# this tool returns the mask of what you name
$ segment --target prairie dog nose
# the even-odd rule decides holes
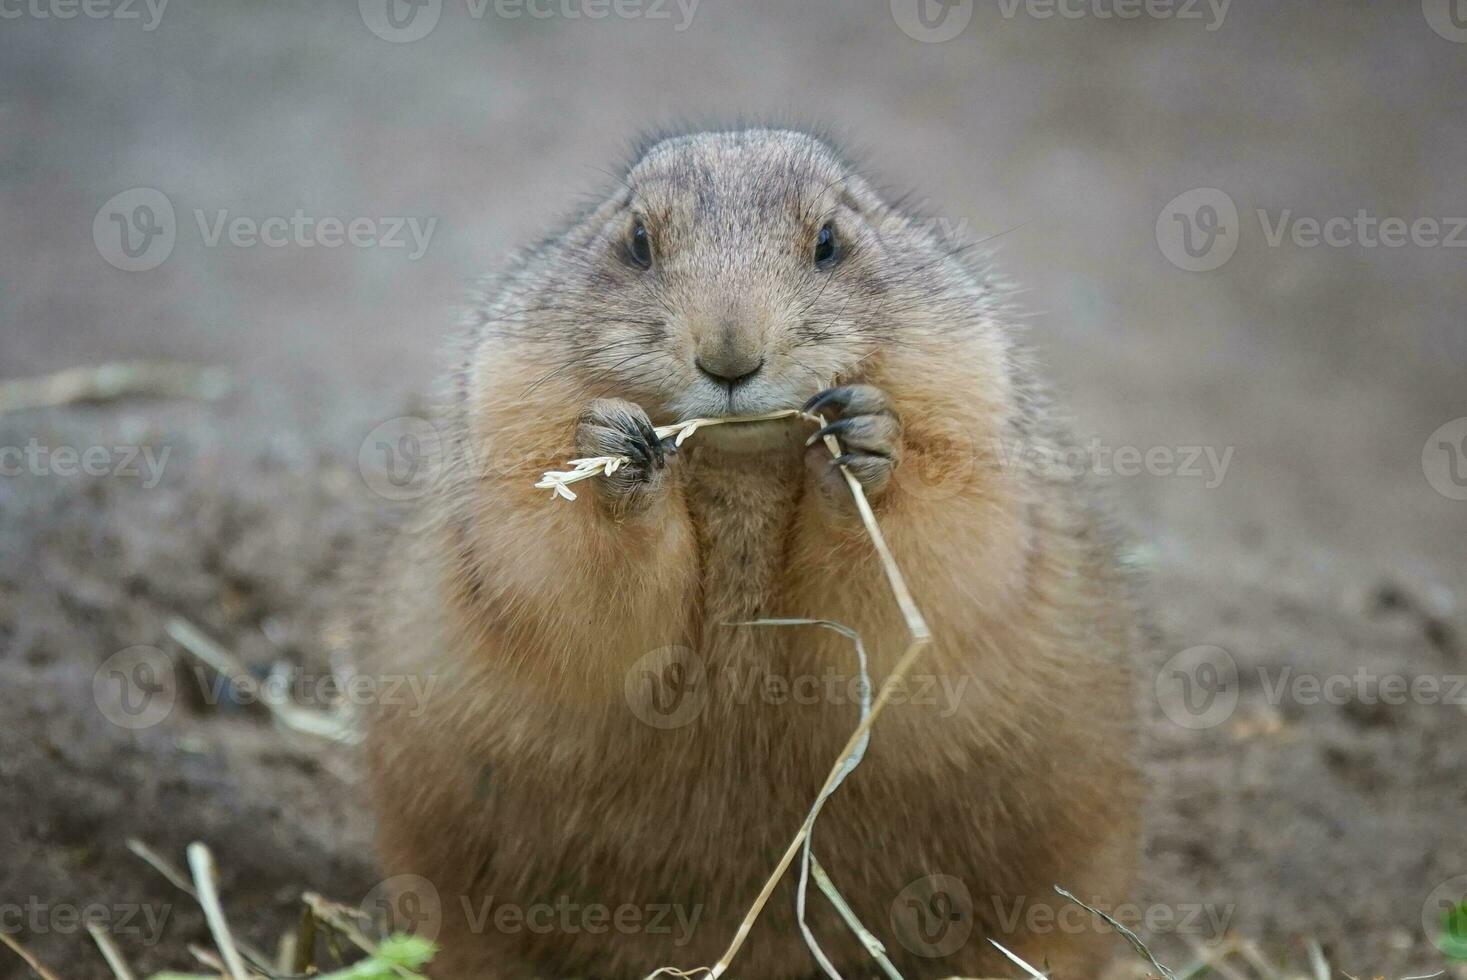
[[[719,384],[732,388],[750,379],[762,369],[765,361],[762,352],[756,349],[739,350],[733,349],[732,345],[725,344],[710,350],[699,351],[694,363],[701,372]]]

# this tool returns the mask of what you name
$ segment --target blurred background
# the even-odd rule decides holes
[[[346,653],[340,574],[382,489],[364,447],[379,424],[423,410],[468,284],[605,188],[638,132],[664,125],[776,120],[832,131],[879,183],[970,238],[991,238],[997,267],[1019,286],[1024,325],[1148,574],[1154,644],[1139,675],[1154,796],[1141,907],[1202,912],[1279,963],[1304,964],[1311,940],[1354,975],[1446,969],[1433,922],[1467,891],[1467,692],[1467,375],[1467,9],[1458,2],[1135,5],[1097,0],[804,0],[446,0],[304,3],[0,1],[0,355],[0,755],[0,925],[67,976],[107,975],[85,932],[63,910],[96,906],[140,969],[187,965],[186,944],[207,936],[195,907],[125,847],[135,836],[178,862],[191,839],[213,846],[239,933],[264,946],[297,915],[302,887],[355,903],[377,883],[350,753],[277,731],[258,707],[207,694],[215,682],[168,624],[188,623],[260,676],[279,664],[320,675]],[[219,368],[152,394],[92,398],[13,382],[121,360]],[[161,718],[119,716],[106,680],[108,659],[136,647],[179,674]],[[1153,936],[1177,965],[1227,944],[1205,917]],[[1218,682],[1224,709],[1190,713],[1173,688],[1178,672]],[[1366,679],[1323,699],[1292,683],[1299,677]],[[1434,681],[1393,705],[1379,696],[1383,678]]]

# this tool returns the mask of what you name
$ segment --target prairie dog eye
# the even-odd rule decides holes
[[[834,265],[839,259],[840,253],[833,224],[827,223],[820,230],[817,236],[814,251],[814,261],[817,267],[824,269]]]
[[[641,220],[637,220],[634,224],[628,243],[628,252],[633,263],[644,270],[650,268],[652,261],[652,250],[650,236],[645,226]]]

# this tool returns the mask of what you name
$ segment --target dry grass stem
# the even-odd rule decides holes
[[[212,855],[207,846],[199,842],[194,842],[188,846],[186,853],[199,901],[215,942],[231,980],[249,980],[250,975],[235,944],[218,897],[215,865]]]
[[[169,880],[173,885],[192,897],[197,898],[197,894],[191,882],[174,866],[144,843],[134,838],[130,838],[126,840],[127,848]]]
[[[869,742],[869,735],[859,743],[855,753],[845,760],[838,777],[819,794],[807,815],[804,825],[806,830],[802,853],[796,903],[797,921],[807,946],[820,967],[834,980],[841,980],[840,975],[823,951],[806,922],[806,900],[812,867],[819,868],[812,854],[813,826],[825,802],[843,780],[862,760]],[[860,692],[860,719],[864,721],[871,709],[871,686],[866,651],[860,635],[849,627],[827,620],[801,619],[763,619],[754,621],[726,624],[732,626],[770,626],[781,627],[811,625],[837,632],[851,640],[855,649],[861,681]],[[823,870],[819,869],[819,887],[892,980],[901,980],[900,975],[885,956],[885,948],[859,921]]]
[[[1007,958],[1025,971],[1028,976],[1037,980],[1048,980],[1045,974],[1038,970],[995,940],[989,939],[989,943],[1001,952]]]
[[[811,870],[817,884],[872,957],[890,980],[904,980],[887,956],[885,947],[876,936],[867,929],[858,919],[849,905],[835,887],[824,868],[812,856],[811,863]]]
[[[1063,888],[1056,886],[1054,891],[1102,919],[1123,936],[1136,952],[1146,958],[1155,970],[1168,980],[1177,980],[1175,974],[1159,962],[1146,944],[1131,930],[1107,913],[1085,903]]]
[[[1238,952],[1238,945],[1236,941],[1230,941],[1212,950],[1208,949],[1194,939],[1189,939],[1188,943],[1194,953],[1204,965],[1204,969],[1214,971],[1226,980],[1247,980],[1237,969],[1226,961],[1228,957]]]
[[[113,942],[107,932],[99,924],[88,922],[87,927],[88,931],[101,952],[116,980],[135,980],[135,976],[126,963],[120,951]]]
[[[0,940],[25,962],[30,969],[44,980],[58,980],[55,974],[42,965],[26,948],[4,931],[0,931]]]
[[[248,686],[256,683],[254,677],[233,655],[191,623],[179,617],[173,617],[165,623],[165,631],[188,652],[219,673],[236,686]],[[362,734],[340,715],[305,708],[273,698],[263,697],[258,699],[266,706],[278,723],[291,730],[345,744],[357,744]]]
[[[568,486],[595,477],[610,475],[631,461],[626,456],[603,456],[569,460],[570,470],[546,471],[534,487],[552,490],[555,495],[568,500],[576,500],[576,495]],[[679,446],[699,428],[732,423],[748,423],[796,417],[811,419],[819,418],[794,409],[790,409],[751,416],[694,419],[654,428],[659,439],[674,438],[674,445]]]
[[[351,922],[353,916],[363,916],[360,910],[332,902],[313,892],[307,892],[302,896],[305,904],[317,920],[345,938],[371,957],[375,957],[378,952],[377,946]],[[418,976],[408,969],[393,963],[392,968],[400,977],[411,978]]]
[[[1307,941],[1306,947],[1314,980],[1330,980],[1331,971],[1322,949],[1317,940],[1311,937]]]
[[[844,777],[853,758],[859,758],[872,727],[924,649],[931,643],[931,634],[912,597],[899,568],[885,540],[859,481],[844,466],[840,468],[908,628],[909,640],[907,648],[883,684],[873,704],[852,733],[821,788],[809,815],[800,827],[739,926],[727,950],[711,968],[681,971],[663,967],[650,974],[648,979],[662,975],[686,977],[705,972],[714,979],[723,975],[747,938],[750,931],[779,882],[803,846],[823,802]],[[821,416],[792,409],[753,416],[691,420],[656,429],[659,438],[674,437],[678,446],[700,428],[713,425],[759,422],[798,417],[821,426],[826,422]],[[603,475],[605,469],[592,461],[583,461],[567,472],[547,472],[536,486],[553,490],[557,496],[576,499],[565,484]],[[843,453],[837,438],[828,435],[822,440],[834,459]]]
[[[171,362],[118,362],[92,366],[75,367],[42,377],[17,379],[0,382],[0,414],[84,402],[105,401],[134,396],[215,400],[227,393],[232,385],[230,374],[226,369]]]
[[[198,901],[200,895],[188,877],[169,861],[140,840],[130,838],[126,840],[127,848],[181,891]],[[244,956],[252,962],[257,969],[268,973],[271,969],[271,959],[263,953],[242,940],[236,940],[236,946]]]

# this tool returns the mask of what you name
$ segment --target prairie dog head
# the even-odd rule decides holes
[[[512,322],[513,336],[556,348],[546,365],[579,380],[592,396],[617,396],[637,401],[659,421],[700,416],[740,415],[796,407],[890,345],[912,345],[914,331],[940,330],[941,305],[953,286],[972,282],[950,270],[951,245],[883,203],[867,182],[826,143],[798,131],[755,130],[687,134],[655,143],[627,170],[615,192],[563,236],[545,245],[528,264],[530,289],[513,297],[538,315]]]

